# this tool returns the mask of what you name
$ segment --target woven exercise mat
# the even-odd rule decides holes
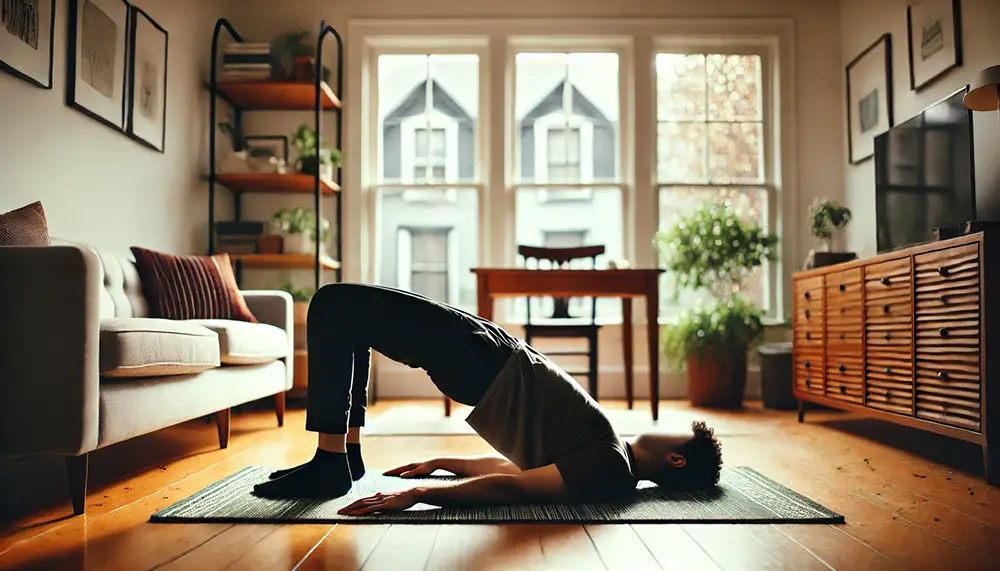
[[[502,523],[762,523],[792,522],[797,523],[844,523],[842,516],[746,467],[724,469],[718,489],[712,492],[683,492],[662,490],[648,482],[642,482],[635,498],[625,501],[578,504],[561,503],[554,504],[498,505],[476,508],[442,508],[419,504],[404,512],[366,516],[340,516],[336,511],[360,498],[379,492],[387,493],[417,486],[432,486],[454,481],[454,478],[435,477],[420,479],[405,479],[383,476],[370,470],[345,497],[329,500],[274,500],[258,498],[250,493],[255,484],[266,480],[270,469],[252,465],[211,485],[191,496],[153,514],[150,521],[185,523],[203,522],[256,523],[384,522],[406,524],[432,523],[471,524]]]
[[[433,436],[476,435],[474,431],[465,420],[472,408],[461,407],[450,416],[444,416],[443,406],[416,405],[395,405],[367,421],[363,432],[365,436]],[[605,409],[605,413],[620,436],[633,436],[646,432],[660,432],[669,431],[688,432],[692,421],[705,418],[696,410],[672,410],[654,422],[650,410],[645,405],[634,409]],[[711,423],[719,436],[744,435],[756,431],[745,422],[731,422],[724,419]]]

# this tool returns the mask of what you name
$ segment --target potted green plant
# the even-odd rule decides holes
[[[320,146],[320,154],[318,159],[316,153],[316,132],[303,122],[294,133],[291,142],[298,152],[298,158],[296,162],[296,169],[303,174],[314,175],[318,172],[322,178],[329,180],[333,178],[333,169],[342,162],[342,153],[337,149],[330,149],[323,140]]]
[[[294,324],[305,324],[307,320],[309,303],[315,292],[314,288],[295,288],[290,279],[286,278],[278,287],[279,290],[284,291],[290,294],[293,300]]]
[[[819,267],[850,261],[856,258],[856,254],[852,252],[840,252],[834,251],[834,239],[840,237],[843,231],[851,220],[852,214],[850,209],[833,200],[825,198],[817,198],[810,204],[809,211],[811,233],[822,242],[819,249],[811,250],[806,263],[806,268]]]
[[[283,236],[283,249],[285,253],[294,254],[313,254],[315,250],[314,246],[316,229],[315,216],[313,210],[299,207],[291,208],[284,208],[274,213],[272,220],[275,231]],[[322,218],[322,227],[320,236],[321,242],[325,243],[329,235],[329,221]]]
[[[681,218],[671,229],[657,233],[655,242],[665,259],[667,271],[676,279],[675,300],[683,289],[702,290],[711,294],[708,303],[684,311],[677,322],[663,328],[661,340],[665,357],[686,372],[691,405],[724,408],[741,407],[746,385],[748,351],[763,335],[762,311],[739,294],[750,272],[768,260],[776,260],[777,237],[741,220],[730,206],[704,205],[692,214]]]

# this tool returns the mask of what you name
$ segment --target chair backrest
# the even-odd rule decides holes
[[[597,257],[605,253],[607,248],[603,245],[593,245],[574,247],[544,247],[524,245],[518,245],[518,252],[525,260],[525,267],[530,267],[533,260],[536,269],[544,271],[541,263],[544,261],[548,262],[548,269],[565,269],[575,260],[591,260],[591,269],[596,269],[596,263]],[[552,299],[554,304],[553,313],[550,317],[554,319],[565,319],[573,317],[569,313],[570,298],[557,297]],[[596,297],[591,297],[591,324],[596,324]],[[531,296],[526,299],[527,315],[527,324],[531,324]]]

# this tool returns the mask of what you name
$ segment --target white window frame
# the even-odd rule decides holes
[[[533,126],[535,179],[539,186],[548,185],[548,152],[549,130],[579,129],[580,151],[580,183],[586,185],[593,184],[594,156],[593,146],[594,126],[592,121],[575,114],[568,117],[558,111],[538,119]],[[593,198],[593,188],[564,189],[557,194],[549,195],[548,189],[537,190],[539,203],[575,200],[585,201]]]
[[[754,55],[761,58],[761,90],[760,95],[762,118],[762,152],[760,168],[763,180],[759,183],[706,183],[660,182],[656,160],[658,149],[654,149],[655,211],[659,214],[659,194],[661,189],[672,188],[722,188],[745,189],[762,188],[765,193],[762,216],[764,230],[768,232],[779,232],[779,227],[777,167],[781,163],[774,155],[776,148],[775,144],[776,122],[773,84],[774,80],[774,56],[767,43],[758,41],[724,40],[710,39],[702,40],[667,38],[656,38],[654,42],[653,59],[660,53],[695,54]],[[781,307],[780,286],[783,256],[776,262],[765,262],[763,268],[765,276],[763,281],[765,318],[773,322],[781,321],[784,312]],[[654,67],[653,90],[655,130],[659,124],[657,82]]]
[[[412,230],[423,230],[447,232],[446,241],[447,295],[449,299],[440,301],[455,303],[460,296],[460,286],[458,272],[458,252],[457,233],[453,227],[436,227],[423,228],[412,226],[401,226],[397,232],[397,281],[401,289],[409,290],[412,286],[413,263],[412,258]]]
[[[437,112],[432,112],[430,119],[422,115],[409,117],[401,121],[400,143],[402,184],[413,186],[438,183],[429,183],[417,180],[415,171],[418,166],[445,166],[445,180],[439,182],[444,183],[457,180],[459,172],[459,128],[457,120]],[[416,132],[420,129],[426,129],[430,130],[441,129],[445,134],[445,155],[439,164],[432,156],[429,164],[416,157],[415,142]]]
[[[612,19],[558,18],[492,19],[470,18],[428,19],[356,19],[348,22],[345,103],[346,138],[359,148],[346,154],[344,191],[357,199],[344,201],[344,280],[374,281],[379,266],[377,217],[378,153],[377,113],[369,103],[377,100],[377,76],[373,76],[377,53],[479,53],[480,104],[477,127],[476,184],[463,185],[479,192],[480,254],[476,264],[483,267],[511,267],[516,259],[513,225],[516,188],[530,185],[516,184],[513,176],[517,158],[513,107],[514,57],[526,38],[534,38],[538,52],[594,50],[596,40],[620,46],[626,55],[620,57],[621,104],[619,169],[621,184],[601,184],[601,188],[618,187],[623,190],[624,254],[635,267],[655,267],[659,255],[648,246],[657,229],[657,202],[655,56],[674,37],[722,46],[731,43],[764,47],[774,68],[771,80],[778,90],[770,100],[775,109],[772,158],[778,165],[773,178],[776,190],[768,216],[780,238],[780,260],[802,259],[807,248],[807,228],[798,224],[805,207],[798,198],[796,45],[794,20],[789,17],[755,18],[652,18]],[[778,320],[791,311],[791,275],[780,271],[771,294],[781,301],[776,306]],[[644,301],[634,303],[635,324],[644,323]]]

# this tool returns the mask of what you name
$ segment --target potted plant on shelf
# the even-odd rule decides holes
[[[850,209],[833,200],[822,198],[816,198],[811,204],[809,210],[811,229],[812,234],[821,241],[821,247],[810,251],[805,264],[806,268],[821,267],[850,261],[856,258],[856,254],[852,252],[840,252],[834,251],[834,241],[840,242],[840,238],[844,229],[850,222],[852,215]]]
[[[690,403],[695,406],[726,408],[741,408],[746,385],[748,351],[763,335],[762,311],[740,295],[744,282],[751,272],[768,260],[776,260],[777,237],[741,220],[729,205],[707,205],[680,219],[671,229],[657,233],[655,242],[665,258],[667,271],[676,279],[675,300],[683,288],[710,293],[711,299],[706,303],[684,311],[677,322],[663,328],[662,343],[664,355],[681,369],[686,368]]]
[[[310,209],[298,207],[290,209],[286,208],[278,211],[271,217],[276,233],[283,235],[283,252],[289,254],[315,254],[315,249],[314,245],[316,228],[314,211]],[[322,219],[321,241],[324,245],[329,235],[329,220]]]
[[[302,82],[311,82],[315,80],[315,43],[311,41],[311,34],[306,31],[296,31],[283,33],[272,42],[272,48],[284,64],[290,60],[292,70],[288,76],[289,81]],[[323,81],[329,82],[331,73],[330,69],[324,66],[323,73]]]
[[[305,324],[307,320],[309,303],[315,292],[314,288],[295,288],[290,279],[286,278],[277,288],[290,294],[293,300],[293,312],[295,324]]]
[[[321,142],[320,155],[317,159],[316,152],[316,132],[303,122],[294,133],[291,143],[298,151],[298,158],[296,162],[296,168],[300,173],[315,176],[318,171],[323,180],[332,180],[334,168],[342,162],[342,153],[337,149],[328,148],[325,142]]]

